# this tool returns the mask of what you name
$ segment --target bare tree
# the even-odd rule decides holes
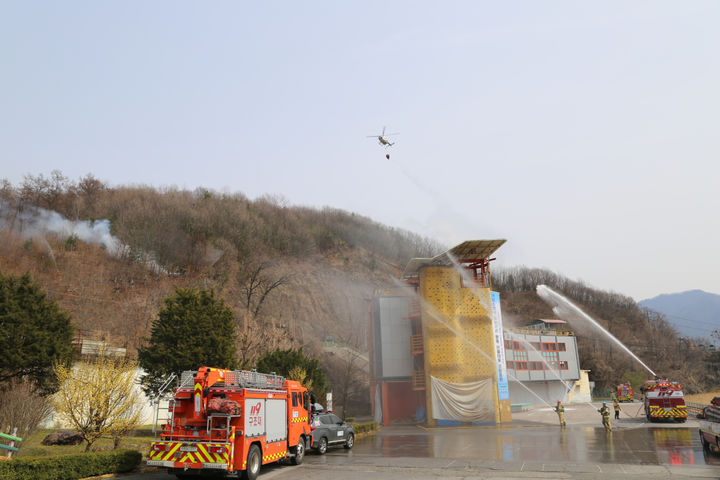
[[[48,398],[41,396],[35,387],[30,382],[14,380],[3,385],[3,389],[0,392],[0,431],[11,433],[14,427],[18,427],[17,436],[27,437],[37,428],[39,424],[49,416],[52,410]]]
[[[243,303],[248,312],[252,315],[252,319],[258,317],[265,302],[269,295],[277,288],[288,283],[291,277],[290,275],[282,275],[278,277],[272,276],[270,272],[271,263],[267,262],[260,262],[255,264],[251,264],[246,268],[242,270],[238,273],[238,280],[241,286],[241,290],[243,298]]]

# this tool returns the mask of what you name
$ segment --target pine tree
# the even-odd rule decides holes
[[[19,277],[5,276],[0,273],[0,353],[0,383],[5,383],[12,379],[22,379],[31,380],[43,393],[51,393],[57,389],[57,384],[53,369],[54,364],[70,365],[72,361],[72,341],[74,329],[69,315],[61,310],[55,302],[47,299],[46,295],[27,273]]]
[[[174,296],[165,299],[164,304],[152,326],[150,339],[145,339],[146,345],[138,349],[138,362],[146,373],[142,380],[145,392],[153,396],[163,382],[163,378],[173,373],[178,374],[187,370],[195,370],[201,366],[232,369],[236,367],[235,330],[234,315],[223,299],[215,297],[214,291],[203,289],[198,290],[177,288]]]
[[[306,356],[301,348],[296,350],[291,349],[285,350],[277,350],[267,353],[258,360],[257,365],[257,370],[263,373],[269,373],[274,372],[285,377],[300,381],[304,381],[311,386],[312,390],[319,398],[324,398],[326,387],[326,376],[319,364],[318,360]],[[304,378],[293,378],[293,374],[297,375],[299,371],[304,373]]]

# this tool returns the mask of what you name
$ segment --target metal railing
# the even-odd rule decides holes
[[[274,373],[266,374],[255,371],[241,370],[237,371],[228,371],[225,376],[225,386],[234,386],[248,388],[261,388],[266,389],[270,388],[274,389],[281,388],[285,382],[285,378]],[[198,371],[184,371],[181,375],[180,388],[192,388],[194,385],[194,379]]]
[[[704,409],[705,405],[697,403],[691,402],[686,402],[686,405],[688,414],[692,414],[698,417],[698,418],[702,418],[704,415]]]
[[[575,336],[575,332],[564,330],[542,329],[520,328],[511,328],[512,333],[516,333],[530,335],[558,336]]]

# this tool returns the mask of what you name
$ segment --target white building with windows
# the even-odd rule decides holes
[[[505,349],[511,405],[529,404],[536,405],[544,403],[555,405],[558,399],[567,402],[575,399],[567,393],[573,391],[582,377],[580,369],[576,338],[573,332],[569,330],[565,321],[556,319],[538,319],[521,328],[505,329],[504,334]]]

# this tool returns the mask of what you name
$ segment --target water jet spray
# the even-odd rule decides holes
[[[536,290],[538,295],[542,299],[549,305],[553,307],[553,312],[560,317],[562,317],[561,312],[563,307],[576,313],[604,334],[639,363],[655,377],[658,376],[648,366],[618,339],[605,329],[600,324],[565,297],[554,291],[546,285],[537,285]]]

